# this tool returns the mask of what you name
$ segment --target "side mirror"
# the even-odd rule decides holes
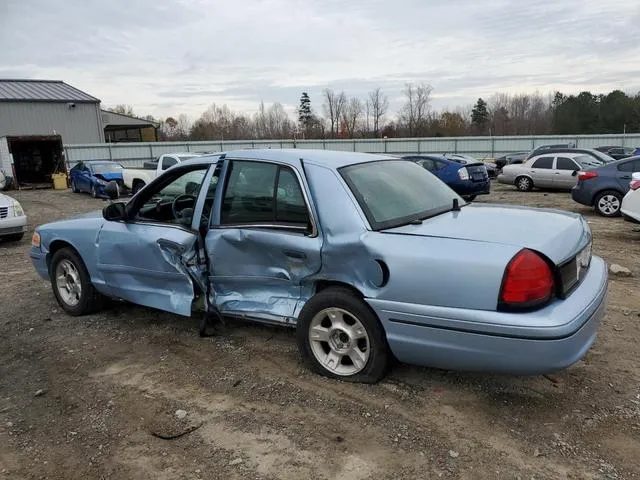
[[[119,188],[117,182],[112,180],[105,185],[104,190],[105,195],[111,200],[115,200],[119,198],[119,192],[120,194]]]
[[[124,202],[118,202],[114,203],[111,203],[105,207],[104,207],[102,211],[104,219],[108,221],[116,221],[123,220],[126,215],[126,210]]]
[[[632,180],[636,181],[640,181],[640,172],[634,172],[632,175]]]

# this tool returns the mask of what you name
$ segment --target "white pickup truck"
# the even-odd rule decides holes
[[[178,153],[164,154],[152,161],[144,162],[143,168],[124,168],[122,172],[123,176],[123,181],[126,186],[134,195],[142,188],[153,180],[163,172],[172,166],[189,159],[205,155],[204,153],[188,152],[183,153]]]

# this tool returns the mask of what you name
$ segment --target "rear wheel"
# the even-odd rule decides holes
[[[306,303],[299,316],[297,328],[297,341],[299,350],[307,366],[315,372],[328,377],[352,382],[375,383],[385,376],[389,362],[389,354],[384,330],[375,314],[363,301],[347,289],[339,287],[331,287],[317,294]]]
[[[599,193],[596,198],[594,204],[596,212],[605,217],[612,217],[619,216],[622,199],[620,192],[610,190]]]
[[[54,253],[51,261],[50,274],[53,293],[60,306],[69,314],[73,316],[84,315],[100,309],[104,306],[104,298],[92,285],[86,266],[78,254],[72,248],[62,248]]]
[[[533,188],[533,181],[528,177],[522,176],[515,179],[515,185],[519,191],[531,191]]]

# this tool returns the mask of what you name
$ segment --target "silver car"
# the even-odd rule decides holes
[[[506,165],[497,179],[499,183],[515,185],[521,191],[531,191],[534,187],[543,188],[569,190],[577,183],[577,171],[600,167],[605,163],[591,156],[580,153],[563,152],[563,153],[542,154],[534,157],[521,164]]]

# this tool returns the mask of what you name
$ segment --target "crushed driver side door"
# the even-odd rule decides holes
[[[203,202],[199,201],[201,195],[207,196],[207,189],[202,187],[205,178],[210,178],[209,171],[215,166],[203,165],[178,167],[158,182],[150,184],[131,207],[130,219],[125,221],[105,221],[96,241],[98,268],[110,295],[138,304],[190,317],[195,292],[193,283],[199,284],[197,272],[203,270],[198,253],[200,235],[197,228],[202,214]],[[177,185],[181,186],[183,195],[193,197],[193,221],[185,221],[153,219],[153,215],[160,216],[162,211],[172,210],[169,202],[178,198]],[[151,208],[156,198],[161,198],[158,209]]]

